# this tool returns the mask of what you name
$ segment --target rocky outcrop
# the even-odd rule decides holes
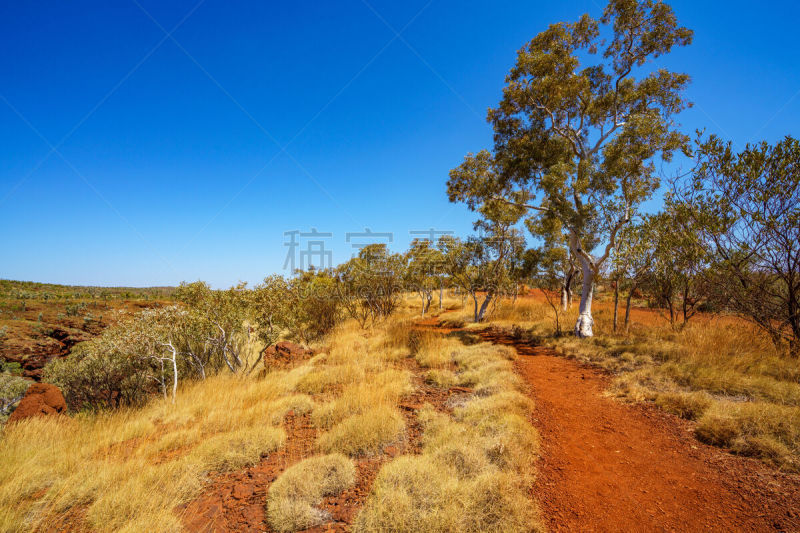
[[[264,349],[263,354],[264,364],[265,368],[288,367],[293,366],[311,357],[315,352],[298,344],[288,341],[281,341]]]
[[[60,389],[53,385],[45,383],[33,383],[27,390],[24,396],[17,407],[8,419],[8,423],[36,416],[47,416],[65,414],[67,410],[65,399]]]

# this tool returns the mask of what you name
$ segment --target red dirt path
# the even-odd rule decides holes
[[[732,456],[719,449],[704,445],[693,438],[691,424],[648,405],[625,405],[602,395],[611,379],[599,370],[556,356],[549,349],[517,343],[494,329],[480,334],[485,340],[514,346],[522,357],[517,360],[517,369],[531,387],[536,405],[534,420],[541,436],[542,446],[534,495],[538,501],[548,530],[556,531],[800,531],[800,476],[783,474],[755,460]]]

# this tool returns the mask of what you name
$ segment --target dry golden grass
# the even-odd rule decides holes
[[[533,461],[538,448],[537,434],[528,419],[533,407],[531,400],[521,392],[521,385],[514,373],[506,350],[486,344],[465,346],[453,338],[443,338],[440,333],[438,340],[427,339],[423,344],[424,360],[444,360],[435,351],[447,354],[456,366],[454,371],[447,370],[455,382],[469,375],[468,381],[476,387],[476,392],[464,398],[451,416],[427,406],[417,414],[424,427],[422,454],[400,457],[383,467],[377,477],[369,498],[354,524],[354,531],[386,532],[413,531],[449,532],[464,531],[533,531],[542,529],[528,493],[532,479]]]
[[[369,409],[359,414],[353,415],[336,424],[328,431],[320,436],[317,441],[317,449],[327,453],[340,452],[351,456],[372,455],[382,452],[384,447],[398,441],[402,438],[405,427],[405,423],[401,414],[397,408],[386,405],[381,405]]]
[[[267,517],[273,529],[280,532],[289,532],[321,525],[329,519],[325,512],[317,508],[324,496],[337,495],[354,484],[356,475],[355,468],[352,462],[341,454],[331,454],[306,459],[288,468],[269,488],[267,499]]]
[[[4,429],[0,445],[0,454],[4,459],[0,466],[0,531],[30,531],[44,526],[56,516],[71,509],[85,508],[86,525],[98,531],[137,530],[157,524],[156,530],[180,530],[180,519],[172,510],[196,495],[207,472],[239,468],[259,461],[262,456],[281,447],[285,437],[277,415],[299,399],[296,395],[290,396],[288,373],[275,373],[262,380],[246,379],[223,375],[182,387],[174,405],[168,400],[157,400],[142,409],[64,418],[35,418],[25,420]]]
[[[365,382],[358,384],[352,384],[345,387],[337,398],[329,402],[317,406],[312,413],[312,421],[318,427],[326,429],[342,421],[351,415],[361,414],[378,406],[394,406],[403,395],[412,392],[411,377],[409,372],[395,369],[389,369],[371,375]]]
[[[459,345],[451,340],[444,337],[438,332],[429,330],[416,330],[409,333],[409,346],[412,353],[419,364],[425,368],[448,368],[453,362],[453,347]]]
[[[612,333],[612,307],[606,302],[595,303],[595,338],[582,340],[569,336],[555,338],[551,309],[537,298],[528,298],[512,306],[505,302],[491,321],[502,326],[521,325],[532,338],[549,345],[563,355],[598,365],[616,374],[610,393],[619,398],[634,401],[652,401],[664,409],[684,418],[697,421],[697,435],[701,440],[726,447],[737,453],[759,457],[782,468],[800,472],[800,366],[796,360],[778,352],[768,337],[748,323],[734,317],[705,315],[697,316],[684,329],[673,330],[657,311],[635,309],[629,332]],[[577,309],[566,312],[562,322],[567,330],[574,324]]]
[[[0,531],[39,531],[61,516],[71,516],[69,526],[101,531],[180,531],[183,524],[174,509],[199,495],[212,472],[237,469],[253,464],[286,443],[282,423],[287,413],[307,414],[321,431],[315,449],[328,455],[308,459],[288,469],[268,490],[268,517],[275,530],[290,531],[323,523],[326,517],[316,508],[323,497],[340,491],[354,483],[353,457],[378,454],[389,444],[399,444],[406,437],[405,420],[396,405],[414,391],[414,380],[404,360],[412,356],[433,375],[440,372],[440,386],[459,384],[476,388],[474,394],[463,397],[451,416],[425,409],[418,414],[424,427],[422,455],[402,456],[384,467],[355,529],[374,531],[522,531],[539,528],[528,496],[537,437],[527,419],[533,406],[521,390],[507,350],[487,345],[464,346],[456,339],[432,334],[411,352],[409,336],[418,307],[408,298],[397,317],[364,330],[351,322],[343,324],[315,348],[322,352],[294,369],[269,371],[261,377],[216,375],[203,382],[181,384],[174,404],[168,399],[155,399],[143,408],[65,417],[30,419],[4,429],[0,443]],[[246,358],[254,361],[258,353],[247,347]],[[448,299],[444,307],[459,307],[458,299]]]

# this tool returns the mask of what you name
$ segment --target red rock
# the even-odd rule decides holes
[[[239,500],[248,498],[253,492],[253,487],[249,485],[239,484],[240,485],[235,485],[232,491],[232,498]]]
[[[286,366],[309,358],[315,353],[311,350],[295,343],[288,341],[281,341],[264,349],[263,354],[265,368],[280,366]]]
[[[397,447],[395,446],[388,446],[384,448],[384,453],[385,453],[391,457],[398,455],[399,451]]]
[[[20,402],[18,406],[8,419],[8,423],[36,416],[46,416],[66,413],[67,408],[64,397],[59,388],[53,385],[45,383],[33,383],[27,390],[24,397]]]

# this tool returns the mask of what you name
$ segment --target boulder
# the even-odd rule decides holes
[[[8,423],[36,416],[45,416],[56,415],[66,413],[67,409],[66,403],[63,395],[60,389],[53,385],[45,383],[34,383],[28,387],[24,396],[17,407],[8,419]]]
[[[310,358],[314,353],[313,351],[295,343],[288,341],[281,341],[264,349],[263,356],[265,367],[273,368],[277,366],[283,367],[293,365],[300,361]]]

